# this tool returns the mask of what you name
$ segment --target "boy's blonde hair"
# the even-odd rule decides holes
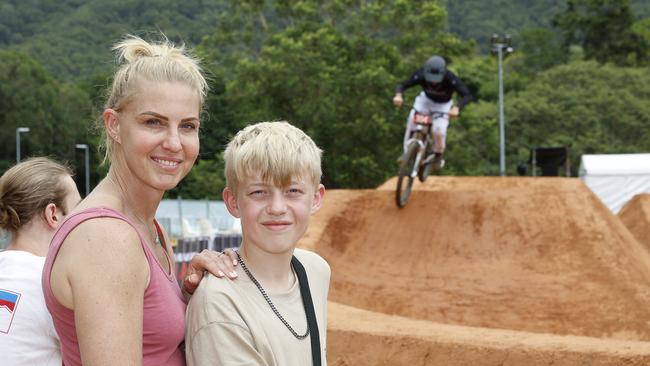
[[[71,168],[45,157],[35,157],[23,161],[8,169],[0,178],[0,228],[13,233],[17,232],[20,228],[41,212],[48,204],[53,203],[66,214],[69,208],[65,206],[65,198],[68,193],[63,177],[72,176]]]
[[[134,94],[137,89],[138,81],[142,79],[155,82],[179,82],[187,85],[197,92],[200,99],[199,109],[202,109],[208,89],[208,85],[198,60],[185,49],[184,45],[176,46],[165,37],[160,43],[150,43],[136,36],[127,35],[125,39],[114,45],[113,49],[116,53],[118,61],[121,65],[114,76],[111,89],[104,107],[119,111],[132,100]],[[114,142],[106,134],[102,128],[103,133],[102,146],[105,150],[104,162],[112,160]]]
[[[321,156],[322,150],[318,148],[312,139],[300,129],[284,121],[276,122],[263,122],[247,126],[236,134],[228,145],[224,153],[226,182],[228,187],[236,194],[236,187],[240,180],[250,177],[260,176],[262,180],[282,187],[290,185],[292,178],[300,177],[307,180],[317,187],[320,182],[321,176]]]

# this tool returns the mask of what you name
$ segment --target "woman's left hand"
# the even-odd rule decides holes
[[[194,256],[188,266],[187,273],[183,281],[182,291],[186,298],[192,295],[203,277],[205,270],[216,276],[221,278],[226,276],[232,279],[236,278],[237,274],[234,268],[238,264],[236,252],[229,247],[222,252],[217,252],[208,250],[204,250]]]

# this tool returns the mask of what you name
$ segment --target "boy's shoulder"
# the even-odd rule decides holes
[[[299,248],[294,249],[294,255],[300,262],[305,268],[308,273],[314,273],[325,276],[329,277],[331,270],[329,265],[325,259],[315,252]]]
[[[231,301],[240,297],[240,291],[236,288],[237,284],[232,280],[228,278],[219,278],[207,272],[191,297],[188,304],[191,307],[208,307],[216,303],[221,304],[228,303]]]
[[[315,252],[313,251],[300,248],[294,248],[294,254],[302,263],[303,261],[314,264],[318,265],[329,266],[325,259]]]
[[[231,293],[235,291],[235,285],[234,281],[227,277],[219,278],[215,276],[210,273],[206,273],[200,283],[195,292],[193,296],[198,295],[207,299],[213,296],[224,296],[219,294],[227,294]]]
[[[245,298],[237,287],[236,280],[232,280],[228,278],[219,278],[207,273],[201,281],[199,285],[189,300],[186,315],[187,326],[194,329],[197,329],[206,324],[217,322],[237,322],[239,319],[237,307],[245,302]]]

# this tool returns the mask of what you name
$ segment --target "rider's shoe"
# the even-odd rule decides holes
[[[443,153],[435,153],[433,156],[432,161],[433,167],[436,169],[441,169],[443,166],[444,168],[445,161],[443,158]]]
[[[424,164],[424,165],[433,163],[435,158],[435,154],[433,153],[429,154],[428,154],[426,158],[423,160],[422,164]]]

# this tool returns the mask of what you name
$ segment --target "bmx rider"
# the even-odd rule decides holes
[[[406,143],[410,137],[415,126],[413,119],[415,110],[424,113],[440,112],[445,113],[444,117],[434,118],[432,129],[434,144],[433,151],[428,153],[425,163],[432,163],[435,169],[444,167],[444,157],[446,133],[449,122],[449,116],[454,117],[459,116],[460,112],[473,98],[469,90],[459,77],[447,69],[447,62],[443,57],[435,55],[427,60],[423,68],[419,69],[408,79],[397,85],[393,103],[397,107],[401,107],[403,103],[403,92],[412,87],[418,85],[422,87],[422,92],[416,97],[412,108],[408,116],[404,138],[404,149],[407,149]],[[457,106],[453,106],[453,92],[457,92],[460,98]]]

